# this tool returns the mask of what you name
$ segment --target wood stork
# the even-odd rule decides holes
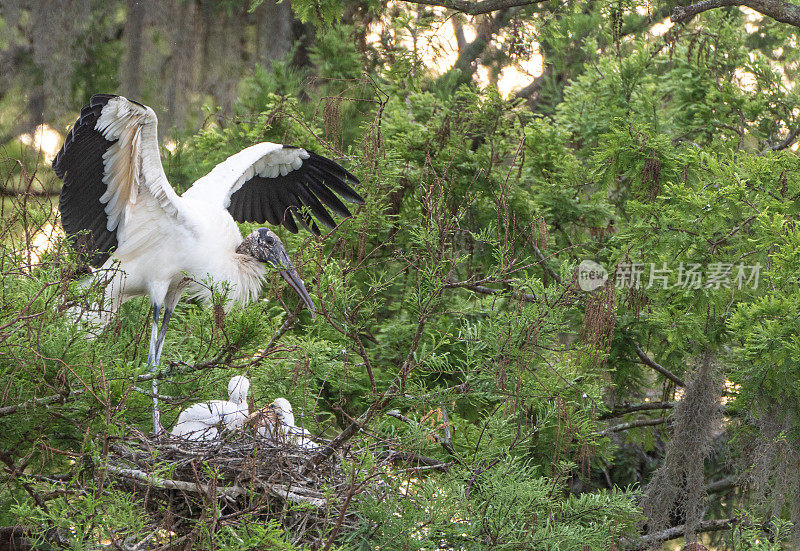
[[[63,227],[75,247],[86,252],[92,266],[113,270],[110,303],[103,308],[112,314],[124,300],[147,293],[153,306],[153,321],[147,364],[153,372],[159,364],[168,322],[183,293],[208,300],[211,290],[200,282],[228,283],[230,302],[249,302],[259,297],[268,265],[276,269],[314,314],[314,304],[278,237],[266,228],[259,228],[243,239],[235,222],[282,224],[289,231],[296,234],[299,224],[319,236],[313,217],[330,229],[336,225],[326,206],[344,218],[352,214],[336,194],[349,203],[364,204],[364,200],[349,184],[359,181],[336,162],[301,148],[265,142],[247,148],[223,161],[179,197],[169,184],[160,161],[156,114],[148,107],[120,96],[97,94],[86,104],[52,164],[56,173],[64,182],[59,203]],[[152,379],[154,433],[160,433],[156,377]],[[163,322],[158,322],[163,307]]]
[[[311,440],[311,433],[302,427],[296,426],[292,406],[286,398],[278,398],[269,405],[250,417],[256,419],[257,431],[260,436],[272,439],[280,443],[290,443],[303,449],[312,450],[320,448],[317,444]]]
[[[247,398],[249,390],[250,382],[248,378],[243,376],[233,376],[228,385],[229,400],[213,400],[208,402],[195,404],[181,412],[175,425],[170,432],[172,436],[193,440],[215,440],[219,435],[219,429],[223,427],[228,430],[233,430],[241,427],[249,417]]]

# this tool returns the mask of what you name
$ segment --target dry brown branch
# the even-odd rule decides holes
[[[360,431],[378,412],[383,411],[394,398],[401,395],[408,378],[417,364],[415,356],[420,344],[427,323],[428,315],[420,312],[416,330],[409,346],[407,354],[398,374],[390,385],[372,404],[361,416],[354,420],[337,436],[308,459],[303,466],[301,473],[305,474],[314,470],[317,466],[326,461],[343,445]],[[433,297],[430,297],[424,308],[432,308]],[[443,287],[435,295],[441,294]]]

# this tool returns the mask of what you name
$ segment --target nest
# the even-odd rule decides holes
[[[153,520],[179,537],[193,530],[197,519],[210,520],[210,511],[217,511],[218,518],[235,518],[242,513],[260,522],[275,519],[281,523],[293,542],[318,547],[334,526],[340,535],[358,524],[357,515],[347,512],[351,499],[352,486],[336,455],[318,465],[308,473],[302,468],[314,452],[292,444],[262,437],[251,426],[242,430],[229,432],[220,440],[204,442],[168,437],[156,440],[134,430],[125,440],[111,445],[105,472],[142,498]]]

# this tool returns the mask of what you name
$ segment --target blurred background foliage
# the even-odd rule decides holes
[[[738,5],[707,11],[683,24],[670,23],[674,0],[549,0],[470,14],[470,2],[203,0],[5,1],[0,6],[0,278],[0,531],[18,527],[33,541],[69,548],[165,548],[546,549],[677,548],[696,539],[712,549],[782,549],[800,542],[800,354],[798,297],[800,180],[797,156],[797,28]],[[359,528],[306,537],[282,524],[280,510],[270,519],[208,512],[222,521],[174,519],[101,474],[110,444],[149,424],[149,398],[136,392],[145,369],[149,308],[146,299],[130,301],[106,331],[91,336],[66,313],[76,305],[89,305],[102,290],[77,285],[74,262],[58,232],[57,181],[48,163],[81,106],[96,92],[117,92],[152,106],[159,117],[164,169],[179,193],[229,155],[260,141],[296,144],[338,160],[361,179],[366,205],[323,238],[277,230],[313,294],[321,315],[313,321],[275,278],[262,301],[219,318],[201,305],[182,304],[167,336],[166,424],[188,403],[222,396],[232,370],[250,375],[259,406],[285,395],[310,431],[328,439],[393,390],[341,461],[356,481],[378,479],[387,491],[352,501]],[[579,289],[577,266],[587,259],[607,268],[610,282],[590,293]],[[431,467],[381,461],[389,451],[411,454]],[[678,284],[692,264],[705,277],[697,287]],[[726,267],[732,271],[718,284],[708,277]]]

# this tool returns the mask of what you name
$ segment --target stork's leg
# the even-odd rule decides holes
[[[158,322],[160,308],[158,304],[153,304],[153,326],[151,334],[150,347],[148,355],[148,364],[151,374],[155,372],[159,366],[167,329],[170,319],[180,297],[180,286],[179,288],[167,293],[164,303],[164,313],[163,320],[159,329]],[[164,430],[160,422],[160,412],[158,408],[158,379],[154,377],[151,382],[151,386],[153,406],[153,417],[154,433],[157,437]]]
[[[151,332],[150,343],[148,354],[148,367],[151,374],[155,372],[158,366],[158,354],[159,321],[160,305],[153,303],[153,323]],[[160,421],[160,413],[158,407],[158,379],[154,377],[151,381],[152,400],[153,408],[152,416],[153,422],[153,432],[155,436],[159,436],[163,430]]]
[[[163,320],[159,332],[156,344],[155,360],[155,365],[159,365],[163,348],[167,327],[174,309],[167,305],[165,308]]]

